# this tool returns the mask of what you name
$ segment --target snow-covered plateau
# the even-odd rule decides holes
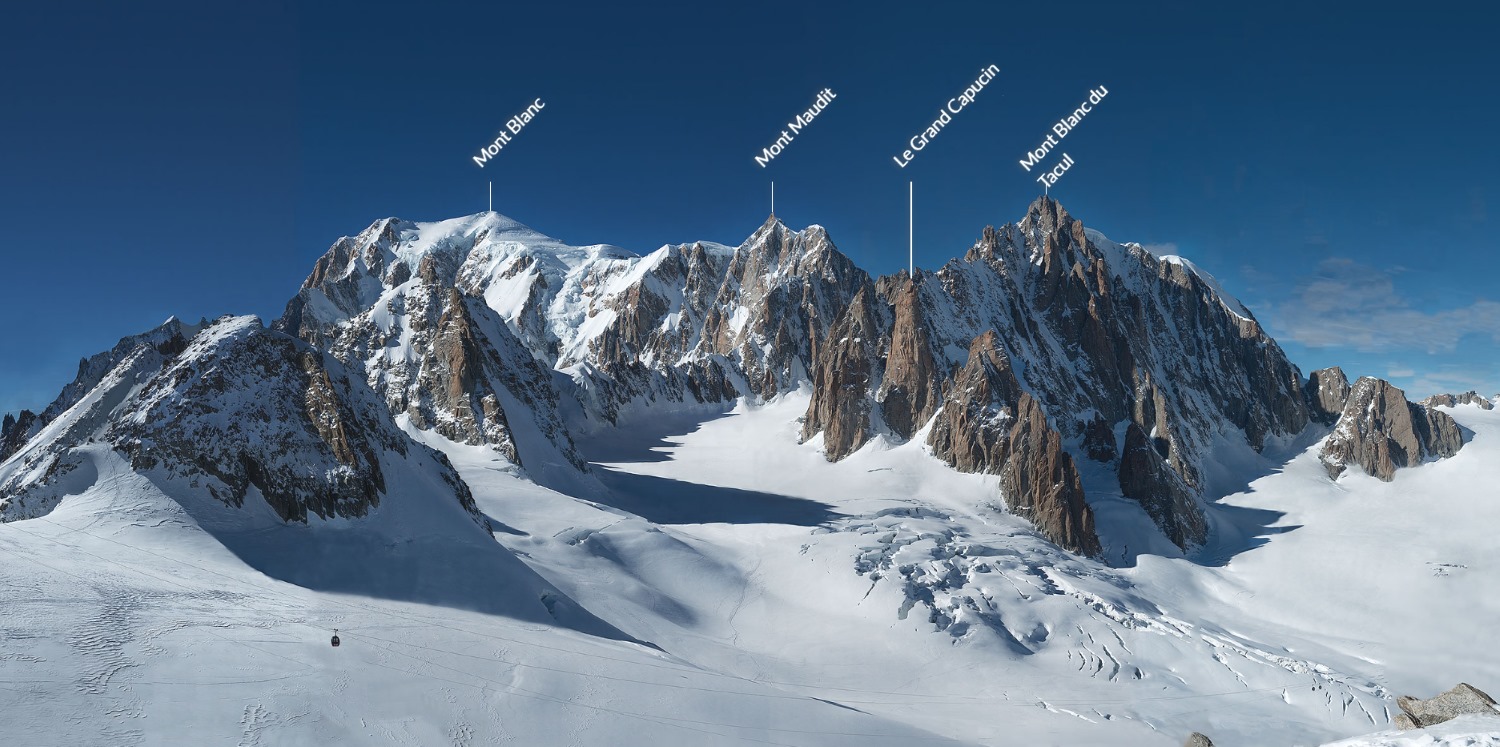
[[[381,222],[330,249],[282,318],[268,327],[250,316],[165,325],[87,360],[50,409],[5,420],[0,470],[0,743],[22,745],[937,745],[1179,745],[1199,731],[1220,747],[1500,745],[1500,710],[1403,733],[1393,725],[1397,695],[1431,696],[1461,682],[1500,691],[1500,552],[1500,412],[1483,399],[1418,406],[1379,380],[1303,379],[1243,306],[1192,263],[1113,243],[1041,200],[1022,223],[996,230],[940,272],[871,280],[835,251],[821,227],[794,233],[772,220],[738,248],[700,242],[639,257],[607,245],[573,249],[492,213],[437,223]]]

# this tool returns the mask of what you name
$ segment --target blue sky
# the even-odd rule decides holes
[[[1362,5],[1302,4],[1165,9],[1117,4],[692,4],[276,3],[151,3],[149,8],[65,2],[4,10],[0,182],[6,274],[0,342],[0,411],[43,407],[75,372],[78,359],[164,320],[246,312],[274,318],[328,245],[386,215],[430,220],[483,210],[487,181],[494,180],[496,209],[570,243],[609,242],[644,253],[664,243],[708,239],[737,244],[766,218],[769,180],[777,180],[777,215],[793,226],[822,223],[843,251],[877,275],[906,265],[906,181],[915,180],[917,264],[931,268],[964,251],[986,226],[1018,219],[1040,188],[1016,162],[1096,85],[1111,93],[1058,147],[1076,162],[1052,192],[1074,215],[1109,235],[1188,256],[1248,304],[1305,371],[1338,363],[1351,373],[1387,376],[1415,396],[1455,389],[1500,390],[1500,304],[1489,202],[1500,198],[1493,74],[1500,60],[1487,30],[1497,11],[1403,14]],[[1001,73],[906,169],[892,163],[907,141],[990,63]],[[765,169],[752,160],[826,86],[838,98]],[[482,170],[470,159],[510,118],[540,96],[547,108]]]

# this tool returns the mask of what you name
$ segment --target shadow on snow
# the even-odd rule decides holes
[[[660,414],[630,422],[627,427],[600,432],[579,440],[579,447],[591,462],[591,467],[610,493],[596,502],[632,513],[656,524],[782,524],[798,526],[819,526],[839,516],[830,504],[772,493],[704,484],[626,471],[620,465],[660,463],[673,460],[672,449],[682,445],[681,436],[696,432],[707,423],[735,415],[724,409],[701,408],[693,410]]]
[[[708,485],[627,472],[595,464],[595,469],[602,482],[610,489],[610,495],[601,502],[612,507],[630,512],[656,524],[694,524],[717,523],[742,524],[783,524],[799,526],[819,526],[839,516],[829,504],[771,493]]]
[[[656,463],[670,461],[672,457],[668,450],[683,443],[673,438],[694,433],[711,421],[733,416],[732,412],[724,410],[699,409],[694,411],[664,413],[659,416],[632,419],[625,427],[606,430],[581,437],[577,441],[578,448],[590,462],[611,464],[628,463]]]

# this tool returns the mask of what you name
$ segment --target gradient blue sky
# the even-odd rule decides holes
[[[246,312],[274,318],[328,245],[386,215],[432,220],[483,210],[487,180],[495,180],[496,209],[570,243],[610,242],[639,252],[698,238],[737,244],[767,217],[769,180],[777,180],[778,215],[791,225],[825,224],[842,250],[877,275],[906,265],[906,180],[915,180],[917,264],[931,268],[964,251],[986,226],[1018,219],[1040,188],[1016,161],[1096,85],[1111,93],[1061,146],[1077,163],[1052,192],[1076,216],[1115,239],[1137,241],[1192,258],[1250,306],[1304,370],[1332,364],[1390,378],[1416,396],[1448,390],[1500,391],[1500,296],[1488,202],[1500,196],[1492,9],[1396,12],[1362,3],[1160,7],[1114,3],[759,4],[471,3],[266,3],[50,3],[6,8],[0,30],[0,212],[6,281],[0,294],[0,411],[43,407],[74,374],[78,359],[165,320]],[[905,170],[891,162],[905,142],[990,63],[1002,68],[998,78]],[[765,170],[751,160],[825,86],[839,98]],[[543,113],[482,171],[469,158],[535,97],[547,102]]]

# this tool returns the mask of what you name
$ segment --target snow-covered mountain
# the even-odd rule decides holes
[[[83,363],[78,377],[41,416],[45,425],[0,467],[0,516],[9,521],[47,516],[71,496],[115,490],[104,471],[122,475],[187,514],[264,573],[310,585],[349,590],[375,588],[450,602],[449,590],[472,586],[473,596],[463,604],[529,619],[563,619],[593,631],[613,630],[579,608],[491,540],[490,523],[476,507],[471,491],[444,454],[412,440],[373,393],[331,356],[290,336],[264,329],[255,317],[225,317],[191,326],[174,319]],[[481,583],[429,584],[457,557],[495,572]],[[325,528],[305,535],[287,531],[286,526]]]
[[[49,408],[4,417],[0,447],[0,531],[37,567],[0,566],[11,586],[195,604],[217,583],[244,614],[289,640],[342,625],[358,675],[375,684],[356,701],[386,740],[485,742],[519,734],[547,742],[557,717],[581,744],[735,743],[1008,742],[1016,733],[1077,744],[1168,744],[1197,729],[1228,745],[1305,742],[1383,728],[1393,687],[1435,689],[1459,678],[1500,677],[1500,662],[1467,660],[1460,644],[1490,611],[1462,611],[1493,589],[1476,497],[1491,476],[1500,425],[1477,394],[1411,403],[1389,383],[1328,368],[1304,378],[1246,308],[1189,261],[1110,241],[1043,197],[1016,223],[985,229],[969,251],[935,271],[873,278],[840,253],[823,227],[794,231],[772,217],[737,247],[698,241],[639,256],[607,244],[573,248],[493,212],[426,224],[387,218],[333,244],[269,330],[250,316],[165,324],[87,360]],[[72,742],[101,738],[88,725],[124,730],[112,742],[173,741],[160,727],[122,728],[118,719],[163,712],[134,692],[155,682],[191,682],[160,620],[135,605],[97,625],[55,608],[6,640],[70,631],[51,668],[85,683],[60,708],[86,709],[103,696],[116,714],[67,732]],[[324,649],[308,682],[244,707],[242,740],[361,741]],[[1381,550],[1409,528],[1375,521],[1409,493],[1426,501],[1419,574]],[[1422,616],[1376,593],[1384,577],[1399,578],[1427,609],[1451,612],[1442,646],[1409,646]],[[122,550],[121,567],[80,560],[94,584],[45,560],[66,549],[100,561]],[[474,687],[435,705],[415,694],[435,679]],[[215,655],[250,683],[276,667]],[[137,631],[112,648],[95,646],[100,626]],[[493,693],[532,699],[533,711],[494,709]],[[47,668],[44,661],[0,658],[6,675]],[[24,710],[50,683],[4,696]],[[28,744],[66,741],[27,721]],[[215,632],[211,616],[184,610],[185,625]],[[1361,521],[1371,526],[1369,546],[1347,540]],[[1226,703],[1210,717],[1193,704]]]
[[[664,403],[713,404],[748,397],[760,402],[807,384],[814,391],[801,434],[837,461],[877,437],[903,442],[918,437],[957,470],[1001,474],[1009,504],[1058,544],[1088,554],[1123,549],[1124,537],[1099,536],[1086,495],[1101,490],[1136,502],[1172,544],[1189,552],[1209,540],[1203,503],[1212,491],[1206,474],[1222,450],[1289,442],[1332,407],[1341,412],[1349,392],[1317,394],[1245,307],[1189,261],[1111,242],[1044,196],[1015,224],[987,230],[966,255],[933,272],[873,279],[838,252],[823,227],[792,231],[773,217],[736,248],[704,243],[668,246],[641,258],[610,246],[569,247],[492,212],[428,225],[387,219],[329,249],[276,325],[360,367],[394,411],[459,443],[489,443],[534,479],[573,493],[582,464],[570,436],[618,423],[621,411]],[[1101,485],[1084,486],[1079,460],[1104,463],[1115,478]],[[1448,456],[1460,439],[1450,424],[1434,422],[1447,446],[1433,453]],[[583,417],[566,417],[576,401]]]
[[[870,277],[836,250],[821,226],[796,233],[773,218],[736,248],[705,242],[665,247],[643,258],[606,245],[571,248],[499,215],[488,213],[437,223],[409,223],[393,219],[378,222],[355,238],[342,239],[324,256],[276,326],[346,357],[357,355],[375,372],[389,365],[369,357],[384,347],[423,348],[422,340],[389,343],[414,292],[426,299],[452,291],[483,305],[542,366],[570,374],[591,419],[614,424],[622,407],[660,402],[726,402],[741,396],[768,398],[806,381],[813,343],[843,312]],[[500,330],[479,330],[498,339],[496,348],[515,369],[531,367]],[[379,327],[375,343],[367,342],[371,326]],[[372,384],[389,376],[372,374]]]

